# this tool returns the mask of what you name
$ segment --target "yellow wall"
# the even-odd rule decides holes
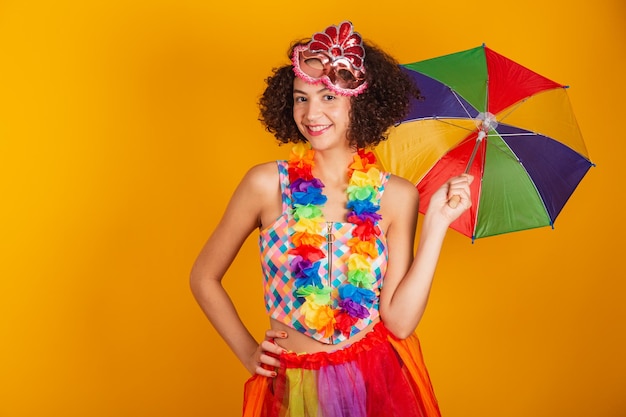
[[[330,7],[328,2],[305,4],[282,0],[267,1],[265,5],[194,0],[3,1],[0,11],[0,417],[81,416],[239,416],[242,386],[246,373],[200,313],[188,290],[187,274],[198,251],[215,224],[237,182],[251,164],[285,156],[257,121],[256,101],[271,67],[283,63],[288,42],[345,19],[352,19],[359,31],[407,63],[483,44],[555,80],[572,86],[569,93],[595,167],[587,176],[558,219],[555,230],[542,229],[480,240],[473,244],[453,231],[448,236],[428,311],[419,328],[427,361],[445,417],[558,416],[626,416],[626,331],[626,281],[624,277],[624,130],[625,7],[623,0],[573,1],[526,0],[513,5],[502,1],[361,1]],[[265,328],[254,236],[225,280],[237,302],[246,306],[240,313],[258,336]]]

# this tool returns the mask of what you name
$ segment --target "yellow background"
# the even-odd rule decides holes
[[[452,230],[447,237],[428,311],[418,329],[442,411],[446,417],[585,416],[626,416],[626,283],[624,271],[624,98],[626,7],[622,0],[494,1],[410,1],[298,2],[279,0],[246,3],[197,0],[24,1],[0,1],[0,417],[43,416],[238,416],[246,373],[202,315],[188,289],[188,273],[197,252],[217,222],[232,191],[250,165],[287,155],[258,124],[256,102],[271,67],[285,63],[288,43],[344,19],[352,19],[359,31],[406,63],[486,44],[491,48],[556,81],[571,85],[569,94],[595,167],[591,170],[556,221],[556,231],[547,228],[479,240],[475,244]],[[266,325],[261,296],[261,280],[253,235],[225,280],[254,334],[260,337]]]

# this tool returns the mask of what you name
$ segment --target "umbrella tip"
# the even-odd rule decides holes
[[[563,88],[568,89],[571,87],[568,85],[563,85]]]

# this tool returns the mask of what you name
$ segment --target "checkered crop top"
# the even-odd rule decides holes
[[[259,240],[261,263],[264,279],[264,294],[267,313],[273,318],[318,341],[328,344],[337,344],[349,337],[337,329],[330,338],[306,325],[304,316],[300,310],[304,300],[294,293],[290,262],[292,255],[288,255],[288,250],[292,247],[290,241],[295,221],[291,213],[292,202],[290,193],[287,161],[277,161],[281,186],[283,214],[260,232]],[[347,242],[352,238],[353,224],[346,222],[328,222],[325,232],[334,235],[334,239],[328,238],[328,244],[322,245],[322,250],[326,256],[322,261],[319,271],[323,274],[322,281],[332,287],[331,306],[334,310],[338,303],[338,287],[347,280],[347,260],[351,252]],[[377,298],[369,309],[369,316],[356,322],[350,330],[350,337],[366,327],[379,316],[379,296],[387,266],[388,253],[385,236],[382,232],[376,239],[378,256],[372,260],[373,273],[376,281],[372,288]],[[377,197],[380,201],[390,174],[382,172],[382,184]]]

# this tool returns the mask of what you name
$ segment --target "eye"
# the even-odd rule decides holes
[[[324,100],[327,101],[331,101],[336,99],[336,96],[331,94],[327,94],[323,96]]]
[[[302,96],[295,96],[294,99],[294,103],[302,103],[307,101],[306,97]]]

